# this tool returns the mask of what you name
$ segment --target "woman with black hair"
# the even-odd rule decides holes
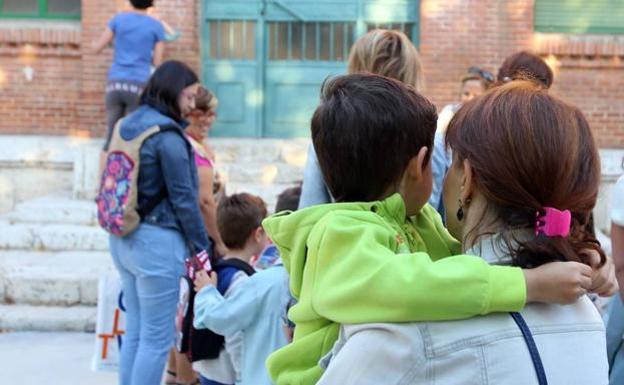
[[[110,247],[114,262],[121,276],[126,312],[126,329],[121,351],[119,378],[121,385],[153,385],[160,384],[169,350],[173,344],[174,334],[174,320],[179,289],[178,279],[184,272],[184,262],[189,253],[198,254],[211,250],[211,241],[206,232],[198,201],[198,177],[191,146],[183,132],[188,124],[184,119],[195,107],[195,96],[199,85],[197,75],[186,64],[176,61],[167,61],[158,68],[148,82],[141,96],[140,107],[121,121],[115,128],[123,139],[130,140],[139,136],[151,127],[159,126],[161,131],[145,140],[140,150],[138,186],[138,207],[154,206],[151,211],[145,212],[138,228],[126,237],[110,235]]]

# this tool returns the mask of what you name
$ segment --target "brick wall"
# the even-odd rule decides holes
[[[521,49],[531,49],[547,58],[556,74],[553,92],[582,108],[589,118],[601,146],[624,148],[624,131],[620,128],[624,115],[624,37],[550,35],[533,32],[533,2],[522,0],[421,0],[421,20],[420,49],[425,67],[426,93],[439,107],[458,99],[459,79],[469,65],[477,65],[495,71],[506,56]],[[103,135],[105,129],[103,105],[103,90],[111,57],[110,48],[98,55],[89,54],[88,47],[97,38],[112,15],[128,6],[126,0],[82,0],[82,20],[78,22],[37,23],[1,21],[0,27],[0,133]],[[199,64],[198,0],[159,0],[157,12],[170,24],[182,32],[182,39],[167,45],[166,57],[185,61],[198,71]],[[27,65],[34,69],[33,81],[27,81],[23,71]]]
[[[80,72],[80,60],[78,48],[80,41],[80,33],[76,29],[40,30],[33,26],[18,30],[0,29],[0,132],[23,133],[41,133],[66,134],[77,127],[77,104],[80,79],[74,75]],[[28,71],[31,71],[31,81],[27,77]]]
[[[533,28],[533,2],[516,0],[448,0],[443,2],[435,0],[421,0],[421,39],[420,50],[423,57],[427,86],[426,93],[439,107],[457,100],[459,91],[459,80],[469,65],[481,66],[495,73],[506,56],[520,50],[527,49],[542,55],[553,68],[555,76],[552,92],[582,109],[589,120],[601,147],[624,148],[624,62],[624,37],[612,36],[577,36],[534,33]]]

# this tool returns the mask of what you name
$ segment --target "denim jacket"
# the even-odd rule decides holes
[[[301,195],[298,208],[300,209],[319,204],[331,203],[333,200],[328,190],[319,166],[318,159],[313,146],[310,144],[308,151],[308,155],[304,171],[304,175]]]
[[[329,366],[317,385],[366,385],[370,384],[403,385],[483,385],[487,384],[532,385],[538,383],[527,345],[518,327],[508,313],[494,313],[464,320],[414,323],[343,325],[333,351],[321,363]],[[573,304],[564,305],[531,303],[521,312],[533,335],[550,385],[584,384],[608,385],[608,367],[604,326],[596,308],[586,295]],[[468,252],[482,257],[491,263],[508,263],[503,248],[490,238]]]
[[[146,140],[141,147],[138,186],[138,206],[144,205],[165,187],[167,192],[167,196],[142,221],[158,226],[173,229],[181,232],[194,253],[204,250],[211,251],[211,242],[206,232],[198,201],[199,182],[191,145],[185,137],[183,131],[187,124],[186,122],[179,122],[163,114],[150,106],[143,105],[124,119],[121,124],[120,133],[123,138],[128,140],[136,137],[147,129],[156,125],[173,125],[177,128],[154,135]]]

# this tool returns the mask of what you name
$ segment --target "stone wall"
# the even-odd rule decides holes
[[[89,200],[94,198],[97,185],[98,162],[102,139],[96,139],[58,136],[0,135],[0,148],[4,149],[0,154],[0,214],[9,211],[18,203],[42,196],[53,194],[76,199]],[[301,180],[307,152],[308,140],[288,140],[266,139],[261,140],[233,139],[215,139],[210,142],[217,155],[217,167],[226,185],[226,193],[247,192],[259,195],[266,201],[270,208],[274,207],[277,195],[286,188],[292,186]]]

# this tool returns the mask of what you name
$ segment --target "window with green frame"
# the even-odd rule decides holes
[[[80,19],[81,13],[81,0],[0,0],[0,18],[33,19]]]
[[[535,0],[535,14],[534,27],[537,32],[550,32],[584,34],[624,34],[624,0],[593,0],[589,1],[573,0]]]

